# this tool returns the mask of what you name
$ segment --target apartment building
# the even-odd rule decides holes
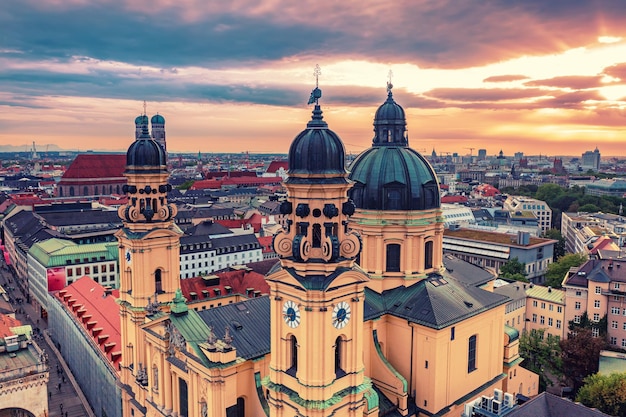
[[[533,213],[537,219],[539,228],[544,233],[551,228],[552,220],[552,211],[548,205],[548,204],[543,201],[523,196],[508,196],[503,205],[503,209],[515,212],[529,211]]]
[[[561,339],[565,337],[567,326],[565,320],[565,291],[548,287],[530,284],[525,289],[527,297],[526,302],[526,331],[537,330],[544,329],[544,336],[549,337],[557,337]]]

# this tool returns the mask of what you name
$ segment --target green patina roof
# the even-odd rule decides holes
[[[519,339],[519,331],[511,326],[505,325],[504,331],[509,337],[511,342],[516,340]]]
[[[534,285],[526,288],[526,293],[528,297],[534,298],[551,302],[560,304],[564,304],[565,300],[565,292],[562,290],[542,286],[538,285]]]
[[[99,259],[103,255],[107,261],[118,260],[118,251],[117,242],[113,242],[86,244],[80,245],[68,240],[53,238],[45,241],[34,244],[28,253],[39,262],[46,267],[59,266],[64,266],[70,263],[74,263],[75,259],[87,257],[88,258],[96,257]]]

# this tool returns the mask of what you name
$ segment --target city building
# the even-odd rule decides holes
[[[12,416],[23,415],[44,416],[48,415],[48,393],[49,369],[46,355],[31,338],[32,330],[30,325],[24,325],[18,320],[12,317],[0,314],[0,409],[3,415]]]
[[[528,284],[516,281],[509,283],[499,279],[494,285],[493,291],[495,293],[503,295],[509,298],[505,308],[505,325],[514,328],[519,334],[526,330],[526,305],[527,299],[526,288]]]
[[[609,237],[618,249],[626,245],[626,219],[620,215],[600,213],[573,213],[563,212],[561,218],[561,234],[565,241],[565,248],[567,252],[585,254],[593,250],[597,240],[603,237]]]
[[[544,337],[557,337],[562,340],[567,333],[567,323],[565,320],[565,290],[555,289],[538,285],[528,285],[525,290],[527,296],[526,305],[526,323],[525,330],[530,331],[544,329]]]
[[[594,151],[587,151],[582,154],[581,163],[581,167],[584,169],[590,169],[597,172],[600,168],[601,156],[599,149],[596,147]]]
[[[445,253],[449,253],[459,258],[476,265],[493,270],[498,275],[501,266],[510,260],[516,258],[526,267],[526,278],[535,283],[543,283],[544,276],[550,263],[552,264],[555,240],[533,237],[524,232],[519,232],[515,235],[477,230],[456,228],[444,230],[443,237],[443,249]]]
[[[127,182],[122,174],[124,170],[126,161],[124,154],[105,154],[81,153],[76,156],[57,184],[56,193],[56,197],[84,197],[95,198],[102,195],[122,194],[122,187]]]
[[[515,212],[531,211],[537,219],[539,226],[543,234],[551,228],[552,222],[552,210],[545,202],[527,197],[519,196],[508,196],[506,200],[503,203],[503,209]]]
[[[584,312],[592,323],[597,323],[606,316],[607,322],[607,337],[611,345],[617,348],[626,349],[626,258],[621,258],[621,252],[605,251],[598,251],[598,259],[591,259],[579,267],[570,271],[564,279],[562,284],[565,291],[565,323],[573,322],[579,324]],[[594,335],[599,335],[601,329],[595,326],[592,330]]]
[[[118,291],[106,288],[89,277],[85,276],[51,295],[48,305],[48,330],[64,360],[89,403],[95,415],[99,417],[122,417],[121,390],[119,383],[120,366],[122,362],[120,307],[116,301],[119,297]]]
[[[28,253],[28,286],[33,305],[39,308],[40,317],[46,318],[49,304],[49,293],[61,290],[82,277],[87,276],[91,277],[93,281],[107,287],[114,288],[119,288],[118,251],[117,242],[87,244],[79,245],[72,241],[56,238],[52,238],[33,245]]]
[[[594,181],[586,185],[585,190],[586,194],[599,197],[606,196],[613,196],[623,198],[626,194],[626,180],[619,178],[613,178],[611,179],[602,179]]]

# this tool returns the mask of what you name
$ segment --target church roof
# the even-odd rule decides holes
[[[61,181],[68,179],[93,179],[114,178],[126,181],[123,173],[126,167],[126,154],[94,154],[88,153],[76,155],[77,156],[63,175]]]
[[[441,329],[483,312],[491,309],[508,301],[508,297],[492,293],[473,286],[464,286],[452,279],[434,273],[430,277],[408,287],[401,286],[384,292],[380,294],[366,287],[365,294],[365,320],[375,319],[385,314],[389,314],[422,325],[436,329]]]

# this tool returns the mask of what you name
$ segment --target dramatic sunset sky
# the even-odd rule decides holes
[[[287,152],[291,140],[306,126],[312,108],[306,104],[315,82],[312,71],[317,63],[321,68],[322,110],[330,128],[341,136],[349,152],[358,153],[371,145],[373,113],[386,97],[387,73],[393,71],[394,98],[406,109],[410,146],[420,151],[470,153],[469,148],[486,148],[490,156],[498,152],[552,155],[578,155],[597,146],[603,155],[626,155],[626,1],[540,0],[432,0],[359,1],[345,0],[3,0],[0,9],[0,150],[11,144],[25,150],[35,141],[39,150],[57,147],[74,150],[125,150],[134,138],[134,118],[142,112],[145,99],[148,116],[158,113],[166,118],[168,150],[196,152]]]

